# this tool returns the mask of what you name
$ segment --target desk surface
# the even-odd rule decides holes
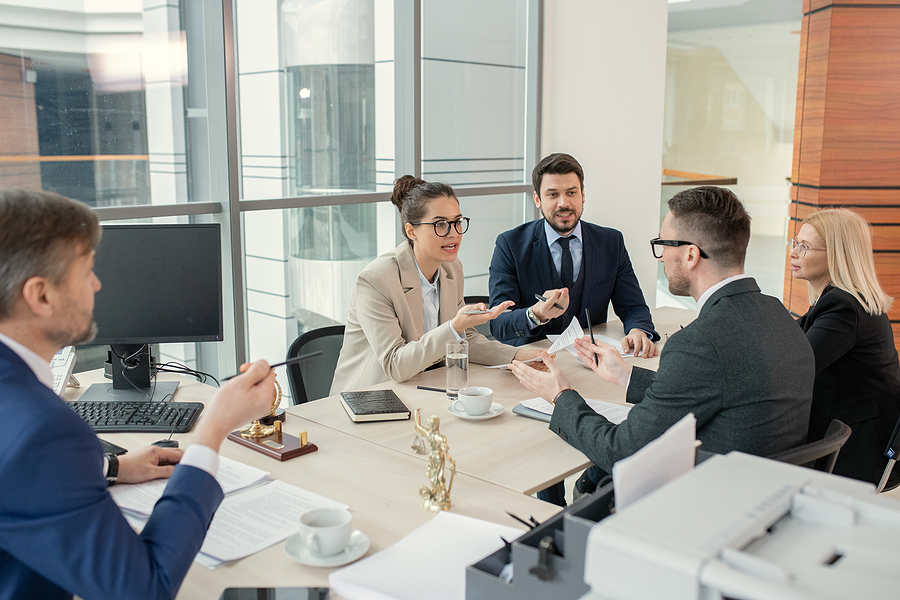
[[[219,451],[222,455],[271,472],[272,477],[350,505],[355,527],[366,533],[372,541],[368,556],[396,542],[434,516],[423,509],[418,489],[427,482],[425,461],[409,448],[415,434],[411,421],[361,424],[350,422],[336,396],[289,409],[284,430],[293,434],[304,428],[319,451],[281,463],[226,440]],[[509,411],[519,401],[533,396],[511,374],[474,366],[469,382],[493,387],[496,400],[508,408],[506,413],[489,421],[463,421],[446,412],[447,401],[442,394],[415,390],[416,384],[443,387],[443,370],[422,374],[394,388],[412,410],[422,406],[424,415],[437,414],[442,417],[441,425],[459,469],[453,485],[451,512],[515,526],[505,511],[544,520],[556,512],[559,507],[522,495],[558,480],[589,464],[583,455],[550,433],[545,423],[512,415]],[[327,578],[332,569],[307,567],[285,557],[280,544],[212,572],[194,562],[177,597],[217,599],[225,587],[272,586],[327,586]],[[601,380],[566,353],[558,361],[574,383],[588,397],[622,402],[624,391]],[[208,401],[215,389],[178,375],[160,374],[160,380],[180,380],[176,401]],[[670,334],[693,319],[693,312],[675,309],[661,309],[654,312],[658,332]],[[100,434],[103,439],[134,450],[164,436],[157,434]],[[595,331],[619,338],[622,334],[621,325],[616,322],[595,327]],[[103,380],[101,371],[78,374],[84,386]],[[191,433],[173,435],[184,449],[190,442]],[[639,365],[656,369],[657,360],[628,359]],[[74,401],[82,391],[70,387],[63,398]]]
[[[372,542],[367,556],[395,543],[434,515],[423,509],[418,489],[427,483],[426,466],[421,460],[296,416],[289,413],[285,423],[285,431],[295,434],[302,429],[309,431],[309,439],[319,447],[319,451],[281,463],[226,440],[219,451],[222,455],[271,472],[273,477],[349,505],[354,516],[354,527],[366,533]],[[177,597],[184,599],[206,598],[217,599],[225,587],[270,586],[327,586],[327,578],[332,569],[308,567],[292,561],[284,555],[282,543],[212,572],[194,562]],[[517,526],[506,514],[506,510],[525,517],[531,515],[540,521],[550,517],[559,508],[465,474],[458,474],[454,480],[451,512],[509,525]],[[174,375],[160,374],[160,380],[182,380],[176,395],[177,401],[207,401],[213,393],[214,388]],[[162,437],[158,434],[100,434],[102,438],[129,449],[136,449]],[[103,379],[99,372],[78,374],[84,386]],[[172,436],[185,448],[190,441],[191,433]],[[81,392],[71,388],[64,394],[67,400],[74,400]],[[414,434],[411,423],[405,423],[410,442]],[[451,437],[451,455],[454,450]]]
[[[503,405],[507,410],[498,417],[482,421],[465,420],[450,414],[444,393],[415,389],[419,386],[445,388],[445,369],[438,369],[422,373],[402,383],[390,382],[372,387],[376,389],[392,388],[412,412],[421,407],[423,423],[430,414],[441,418],[441,431],[447,438],[459,472],[526,494],[531,494],[584,469],[592,464],[583,454],[550,432],[546,423],[512,414],[511,410],[521,401],[534,397],[533,393],[522,386],[511,372],[469,364],[469,384],[490,387],[494,392],[494,401]],[[426,459],[412,451],[412,425],[406,421],[356,423],[350,420],[340,402],[338,395],[289,408],[290,413],[422,460]],[[587,398],[624,404],[624,390],[601,379],[567,352],[557,354],[557,363],[565,372],[574,388]],[[665,338],[693,320],[693,311],[671,308],[661,308],[653,312],[658,333]],[[621,323],[615,321],[594,327],[594,331],[618,339],[625,335]],[[659,359],[628,358],[628,363],[656,370]],[[550,342],[543,340],[531,346],[547,348]]]

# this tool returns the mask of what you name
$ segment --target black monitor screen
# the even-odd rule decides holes
[[[216,224],[191,224],[187,225],[104,225],[101,243],[96,252],[95,271],[103,287],[95,296],[94,318],[98,326],[98,334],[93,343],[99,345],[218,341],[223,340],[223,327],[220,226]]]

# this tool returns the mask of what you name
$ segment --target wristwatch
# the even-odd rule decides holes
[[[113,454],[106,454],[104,455],[108,460],[108,466],[106,476],[107,485],[109,486],[116,485],[119,466],[119,462],[117,456]]]
[[[548,323],[550,319],[547,319],[543,321],[539,321],[533,311],[533,305],[526,310],[526,315],[530,322],[535,326],[540,326],[544,325]]]

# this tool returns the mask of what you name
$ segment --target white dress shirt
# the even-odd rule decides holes
[[[39,355],[20,343],[0,333],[0,341],[21,358],[32,371],[40,382],[52,390],[52,376],[49,362]],[[180,464],[196,467],[205,471],[214,477],[218,469],[218,455],[212,448],[199,444],[191,444],[185,451],[181,459]],[[108,470],[108,460],[104,455],[103,470],[104,477]]]
[[[570,239],[569,247],[573,262],[573,281],[577,281],[581,267],[583,255],[583,241],[581,224],[580,220],[567,237]],[[545,219],[544,227],[551,258],[558,274],[561,274],[562,247],[556,242],[559,238],[564,237],[554,230]]]
[[[440,296],[440,275],[441,271],[440,267],[436,272],[434,283],[429,282],[417,264],[417,268],[420,278],[422,294],[423,334],[437,328],[439,324]],[[456,339],[460,342],[464,338],[458,334],[452,326],[450,321],[448,321],[448,326]]]

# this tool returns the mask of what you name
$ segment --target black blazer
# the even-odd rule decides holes
[[[505,300],[513,300],[515,304],[511,312],[502,314],[490,322],[491,331],[495,338],[505,343],[518,346],[544,338],[550,325],[540,326],[529,332],[526,309],[535,303],[534,295],[559,286],[553,286],[553,265],[544,228],[544,219],[538,219],[503,233],[497,238],[489,272],[490,305],[494,306]],[[605,323],[610,302],[624,325],[626,333],[634,328],[644,330],[654,342],[660,339],[653,326],[652,319],[630,261],[621,232],[582,221],[583,251],[582,266],[584,281],[579,322],[586,327],[583,312],[584,307],[589,308],[593,324]]]
[[[819,299],[798,322],[806,334],[815,353],[816,373],[809,431],[809,440],[822,439],[831,419],[837,419],[852,427],[852,434],[839,454],[834,473],[878,484],[887,462],[884,453],[888,439],[900,415],[900,366],[890,323],[886,314],[871,317],[852,295],[840,289],[828,286]],[[891,480],[900,477],[895,471]]]

